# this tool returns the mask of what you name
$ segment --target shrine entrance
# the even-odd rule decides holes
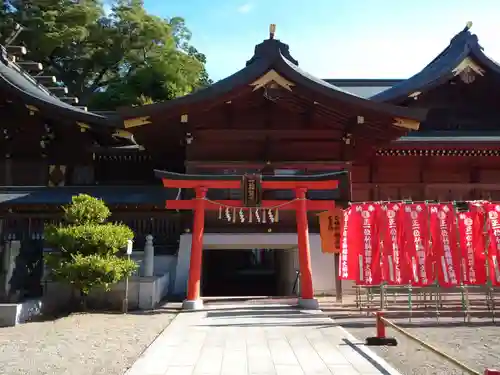
[[[311,200],[306,198],[308,190],[332,190],[338,188],[340,176],[346,173],[345,171],[315,175],[281,176],[269,175],[202,175],[180,174],[156,170],[155,175],[162,179],[165,188],[190,189],[194,190],[195,198],[188,200],[166,200],[166,208],[177,210],[193,210],[194,213],[188,282],[187,297],[183,304],[184,309],[202,309],[201,288],[203,256],[203,239],[205,228],[205,211],[218,211],[220,216],[225,215],[230,220],[269,222],[279,221],[279,210],[291,210],[296,212],[298,254],[300,274],[300,297],[298,302],[301,307],[311,309],[318,309],[318,303],[314,296],[313,288],[307,211],[326,211],[335,209],[335,201]],[[243,200],[228,200],[214,201],[207,198],[208,189],[241,189],[243,194]],[[292,190],[295,194],[295,198],[289,201],[273,200],[262,200],[262,190]]]
[[[287,262],[287,257],[295,254],[293,250],[279,249],[266,249],[257,248],[253,249],[203,249],[201,292],[204,297],[274,297],[291,296],[293,287],[293,262]],[[288,281],[290,273],[292,280]]]

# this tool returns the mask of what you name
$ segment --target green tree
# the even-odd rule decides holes
[[[117,106],[140,104],[139,97],[146,96],[155,102],[184,95],[209,82],[205,67],[205,56],[190,45],[191,34],[182,18],[163,19],[147,13],[141,0],[116,0],[112,3],[111,12],[105,15],[102,2],[95,0],[0,0],[0,20],[8,18],[17,21],[26,28],[20,37],[30,51],[28,58],[41,62],[62,81],[66,84],[72,94],[79,97],[82,103],[98,109],[113,109]],[[0,29],[4,38],[8,34]]]
[[[129,239],[133,239],[133,231],[125,225],[106,222],[111,213],[103,201],[84,194],[72,197],[72,203],[64,208],[64,224],[57,226],[48,226],[45,230],[45,239],[47,244],[58,251],[46,255],[45,260],[51,280],[69,284],[79,292],[83,302],[93,288],[102,288],[109,290],[111,286],[124,278],[133,274],[137,269],[137,264],[120,254],[120,250],[125,248]]]

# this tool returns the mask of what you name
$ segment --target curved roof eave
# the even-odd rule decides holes
[[[26,104],[31,105],[39,109],[46,109],[48,116],[55,118],[60,118],[61,114],[69,119],[91,125],[95,125],[111,127],[121,127],[119,116],[104,116],[83,110],[66,103],[51,95],[26,78],[22,73],[9,66],[9,62],[0,61],[0,87],[4,88],[13,95],[23,100]]]
[[[395,103],[400,102],[408,98],[412,93],[425,91],[438,86],[448,81],[455,76],[454,69],[468,57],[480,64],[482,68],[486,68],[500,75],[500,66],[486,55],[484,53],[482,48],[479,44],[477,36],[473,34],[469,31],[469,25],[463,30],[454,36],[448,46],[425,67],[421,71],[404,81],[386,90],[372,96],[370,99],[377,102],[391,102]]]
[[[271,70],[275,70],[291,80],[332,99],[345,102],[375,112],[384,112],[392,116],[421,121],[425,119],[427,111],[423,109],[411,109],[383,103],[377,103],[357,96],[328,83],[305,72],[292,62],[287,59],[283,54],[279,53],[270,58],[258,58],[236,73],[208,87],[194,93],[168,101],[137,107],[123,108],[119,110],[120,115],[125,118],[148,116],[152,114],[194,104],[212,98],[224,95],[243,86],[247,86]]]
[[[309,89],[332,99],[365,109],[369,111],[384,113],[391,116],[405,118],[420,121],[424,121],[427,115],[427,110],[423,109],[412,109],[404,107],[399,107],[391,104],[375,102],[369,99],[363,98],[348,92],[321,79],[315,77],[304,71],[294,64],[289,61],[282,55],[277,63],[273,66],[276,70],[284,75],[293,82],[298,83]]]
[[[500,74],[500,65],[495,61],[485,54],[482,47],[481,47],[478,43],[472,46],[471,47],[471,54],[483,68],[486,68],[498,74]]]
[[[243,68],[234,74],[216,82],[216,83],[187,95],[170,100],[152,104],[134,107],[119,108],[118,113],[125,118],[129,118],[143,116],[148,116],[152,114],[194,104],[208,99],[218,97],[229,93],[243,86],[248,86],[248,84],[259,78],[269,70],[273,62],[268,59],[259,59],[259,60]]]

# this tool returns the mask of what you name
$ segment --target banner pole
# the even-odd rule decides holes
[[[412,291],[412,286],[413,278],[410,278],[408,285],[408,301],[409,315],[408,319],[410,324],[412,321],[413,310]],[[403,200],[403,205],[402,209],[405,209],[404,205],[413,203],[413,201],[409,200]],[[403,228],[403,230],[406,237],[406,232]],[[413,269],[411,269],[412,274],[413,273]],[[404,229],[404,224],[403,227]]]
[[[431,270],[434,276],[433,285],[435,289],[436,293],[435,303],[436,319],[439,322],[440,315],[439,306],[441,300],[439,283],[437,267],[437,260],[433,257]],[[427,216],[427,227],[428,239],[427,244],[428,248],[427,249],[426,256],[432,253],[434,256],[433,248],[432,246],[434,242],[433,241],[431,227],[431,216],[429,203],[427,199],[424,204],[425,204]]]
[[[412,283],[408,284],[408,297],[409,315],[409,323],[413,322],[412,321]]]
[[[387,228],[385,226],[382,234],[379,226],[379,238],[380,258],[380,262],[379,262],[382,272],[384,269],[383,265],[386,258],[386,251],[385,244]],[[387,307],[385,302],[386,296],[386,291],[385,289],[387,282],[386,283],[387,275],[382,274],[383,278],[380,287],[380,310],[383,311]],[[382,209],[382,205],[386,203],[382,201],[379,205],[378,215],[380,215],[382,211],[387,216],[386,212]],[[387,222],[387,217],[385,216],[384,221],[385,225],[387,225],[386,220]],[[377,218],[379,223],[380,223],[380,218]]]
[[[484,252],[486,259],[485,263],[487,280],[487,299],[489,302],[491,308],[492,318],[492,322],[495,323],[495,304],[493,298],[494,298],[493,293],[493,285],[491,279],[490,271],[489,250],[490,243],[489,228],[490,221],[489,220],[489,216],[484,207],[482,207],[484,214],[483,235],[485,239],[484,244]],[[492,202],[490,196],[488,203]]]

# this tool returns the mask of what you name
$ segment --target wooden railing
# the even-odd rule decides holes
[[[139,213],[132,211],[126,212],[114,213],[111,218],[112,221],[122,222],[127,225],[133,230],[135,235],[134,242],[134,247],[141,250],[144,246],[145,238],[148,234],[154,235],[155,253],[160,254],[173,254],[177,251],[179,238],[184,229],[183,224],[184,219],[182,215],[177,213],[167,212],[158,213],[144,212]],[[27,241],[28,240],[42,240],[45,225],[50,224],[56,224],[62,221],[59,216],[42,215],[44,214],[30,216],[13,214],[10,216],[1,218],[1,237],[4,241],[13,240]]]

